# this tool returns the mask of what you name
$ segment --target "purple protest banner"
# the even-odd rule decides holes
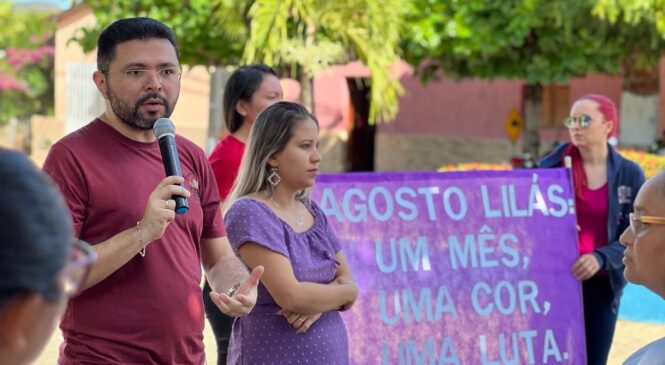
[[[351,364],[584,364],[586,359],[580,283],[573,278],[570,268],[578,256],[576,222],[570,173],[564,169],[502,171],[341,174],[320,176],[313,194],[338,236],[360,288],[360,295],[352,310],[343,315],[349,334]]]

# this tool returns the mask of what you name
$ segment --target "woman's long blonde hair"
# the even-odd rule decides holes
[[[296,126],[300,123],[310,119],[318,126],[317,118],[300,104],[282,101],[271,105],[259,114],[252,127],[245,151],[243,155],[240,168],[227,202],[225,206],[224,213],[232,206],[235,201],[245,196],[265,191],[272,194],[273,187],[267,180],[270,171],[268,161],[274,154],[283,150],[293,136]],[[309,199],[310,189],[302,189],[295,197],[300,200]]]

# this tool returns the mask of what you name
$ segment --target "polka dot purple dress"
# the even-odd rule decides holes
[[[348,364],[348,340],[345,326],[338,311],[330,311],[323,314],[310,328],[306,333],[300,334],[281,316],[275,315],[280,309],[263,285],[259,283],[257,303],[251,314],[236,319],[234,323],[227,364],[238,365],[271,364]],[[326,217],[317,205],[312,202],[309,208],[315,219],[313,226],[307,231],[300,233],[294,231],[288,224],[277,217],[268,206],[261,202],[248,198],[235,201],[225,217],[225,223],[231,244],[236,252],[242,244],[249,242],[257,243],[285,256],[290,260],[297,280],[325,284],[333,280],[338,264],[335,259],[336,254],[340,249],[339,242],[333,232],[329,229]]]

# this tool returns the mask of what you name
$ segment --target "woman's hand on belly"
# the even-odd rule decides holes
[[[276,314],[283,316],[291,326],[295,329],[297,333],[305,333],[312,325],[315,322],[321,317],[322,313],[312,314],[300,314],[287,311],[282,309]]]

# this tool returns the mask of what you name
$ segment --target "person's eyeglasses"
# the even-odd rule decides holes
[[[629,213],[630,228],[634,236],[636,236],[643,231],[648,224],[665,225],[665,217],[649,216],[642,216],[644,215],[639,216],[634,213]]]
[[[71,257],[68,263],[60,272],[58,276],[58,282],[64,295],[70,299],[80,293],[83,285],[87,278],[93,263],[97,260],[97,254],[93,248],[87,243],[81,240],[76,240],[71,251]]]
[[[564,123],[563,123],[565,127],[570,129],[575,128],[583,128],[581,129],[587,128],[590,124],[592,120],[591,116],[585,115],[581,115],[579,116],[571,116],[564,119]]]
[[[152,73],[155,72],[154,70],[144,69],[127,69],[129,70],[122,71],[121,74],[125,80],[132,82],[141,83],[145,83],[152,77]],[[160,82],[165,83],[176,83],[180,81],[182,73],[182,67],[166,67],[168,68],[163,68],[156,71],[159,76]],[[108,71],[104,73],[108,74]]]

